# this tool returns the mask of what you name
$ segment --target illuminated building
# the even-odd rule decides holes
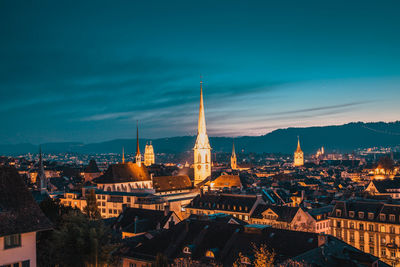
[[[299,138],[298,136],[298,143],[296,151],[294,153],[294,166],[303,166],[304,164],[304,154],[302,150],[301,150]]]
[[[198,124],[198,130],[196,142],[194,148],[194,185],[197,185],[211,175],[211,148],[209,142],[208,136],[206,130],[206,125],[204,109],[203,97],[202,84],[202,80],[200,83],[200,102]]]
[[[231,163],[231,169],[234,170],[237,168],[237,159],[235,151],[234,142],[232,148]]]
[[[150,140],[150,144],[146,144],[145,148],[144,159],[144,164],[145,166],[149,166],[155,163],[155,159],[154,150],[151,142]]]
[[[376,256],[387,263],[393,266],[400,266],[400,204],[389,204],[377,202],[357,201],[338,201],[335,206],[330,216],[331,221],[332,235],[361,250]]]

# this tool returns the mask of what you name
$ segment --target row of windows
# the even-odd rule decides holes
[[[376,230],[382,233],[386,233],[387,231],[387,230],[386,226],[382,225]],[[349,222],[347,226],[351,229],[356,229],[356,223],[352,222]],[[388,226],[389,233],[394,234],[396,233],[396,228],[392,226],[390,226],[389,228]],[[368,231],[375,231],[375,228],[373,224],[368,224]],[[359,223],[359,225],[358,229],[361,230],[366,230],[364,226],[364,223]],[[339,228],[343,227],[342,226],[341,221],[337,221],[336,223],[336,227]]]
[[[326,228],[330,226],[330,221],[324,221],[326,222],[318,223],[316,225],[316,229],[318,230]]]
[[[209,213],[198,210],[195,210],[189,209],[190,214],[205,215],[210,215],[214,213],[210,212]],[[247,220],[245,221],[249,220],[249,216],[248,215],[236,214],[232,214],[233,217],[238,218],[242,220]]]
[[[227,204],[228,205],[222,204],[218,204],[218,202],[215,206],[218,209],[230,209],[242,211],[242,210],[246,212],[248,211],[248,207],[246,205],[245,207],[233,205]],[[201,200],[199,203],[199,207],[206,207],[210,208],[214,207],[214,204],[215,203],[209,203],[211,202],[203,203]]]
[[[384,221],[386,221],[387,216],[386,215],[381,213],[380,215],[379,213],[379,220]],[[390,222],[395,222],[395,220],[396,216],[393,214],[389,214],[389,218],[388,216]],[[368,218],[369,220],[373,220],[375,218],[375,214],[373,213],[368,212]],[[342,215],[342,211],[339,209],[336,210],[336,215],[337,217],[341,217]],[[364,219],[364,212],[358,212],[358,218],[363,219]],[[355,216],[355,212],[353,211],[349,211],[349,216],[350,218],[354,218]]]
[[[123,210],[113,209],[109,209],[108,212],[110,214],[120,214],[122,211]],[[101,213],[106,213],[106,209],[104,208],[102,208],[101,211]]]
[[[0,267],[30,267],[30,260],[25,260],[27,261],[18,262],[10,264],[2,265]]]

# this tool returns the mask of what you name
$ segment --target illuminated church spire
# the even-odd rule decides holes
[[[299,136],[298,138],[298,142],[296,151],[294,153],[294,166],[303,166],[304,164],[304,154],[302,150],[301,151]]]
[[[203,82],[200,80],[200,104],[199,108],[198,129],[196,142],[194,148],[194,163],[195,181],[195,185],[196,185],[211,175],[211,149],[206,129],[205,113],[204,109],[203,94],[202,86]]]
[[[124,149],[124,147],[122,147],[122,161],[123,165],[125,162]]]
[[[234,170],[237,168],[237,160],[235,150],[234,142],[233,140],[232,147],[231,163],[231,169]]]
[[[136,163],[140,168],[141,164],[141,157],[139,145],[139,136],[138,125],[138,121],[137,124],[137,136],[136,153],[135,160],[136,158]]]

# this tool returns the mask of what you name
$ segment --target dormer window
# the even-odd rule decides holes
[[[358,217],[361,219],[365,218],[364,217],[364,212],[358,212]]]
[[[350,218],[354,218],[354,211],[349,211],[349,216]]]
[[[211,250],[207,250],[206,253],[206,257],[213,258],[215,258],[214,254]]]
[[[374,214],[372,213],[368,213],[368,218],[369,220],[373,220],[374,218]]]
[[[384,214],[380,214],[380,219],[381,221],[385,221],[386,219],[386,215]]]
[[[336,211],[336,215],[337,217],[341,217],[342,212],[340,211],[342,210],[338,209]]]
[[[394,222],[395,220],[395,215],[391,214],[389,216],[389,220],[390,222]]]
[[[186,254],[191,254],[191,250],[189,246],[185,246],[187,247],[184,247],[183,252]]]

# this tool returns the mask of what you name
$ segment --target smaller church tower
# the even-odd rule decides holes
[[[38,189],[40,190],[41,194],[46,194],[47,190],[47,179],[45,175],[43,163],[42,156],[42,151],[40,146],[39,159],[39,168],[37,177],[37,181]]]
[[[298,142],[296,151],[294,153],[294,166],[296,167],[305,165],[304,164],[304,154],[302,150],[301,150],[299,138],[298,136]]]
[[[141,166],[141,155],[139,145],[139,138],[138,125],[138,121],[137,123],[137,142],[136,155],[135,157],[136,163],[140,168]]]
[[[231,162],[231,169],[233,170],[237,169],[237,159],[235,151],[234,141],[233,143],[232,149]]]
[[[122,147],[122,162],[120,163],[124,164],[125,162],[124,149],[124,147]]]
[[[155,159],[154,150],[152,144],[151,140],[149,144],[146,144],[144,156],[144,162],[145,166],[149,166],[155,163]]]

